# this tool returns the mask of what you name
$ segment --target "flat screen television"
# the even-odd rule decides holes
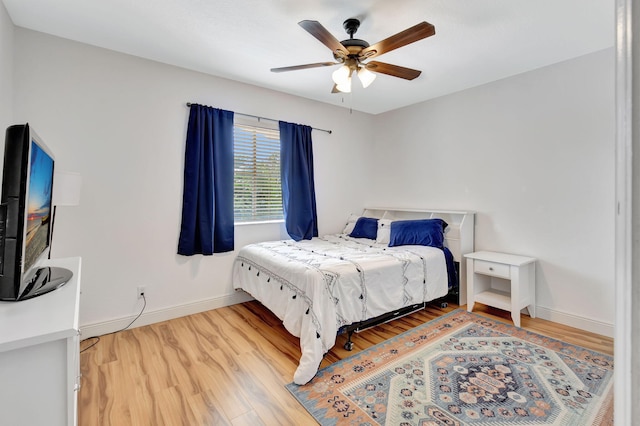
[[[52,203],[55,156],[28,124],[11,126],[6,130],[0,206],[0,300],[11,301],[24,300],[44,294],[56,289],[71,279],[73,273],[66,269],[42,264],[49,256],[52,231]]]

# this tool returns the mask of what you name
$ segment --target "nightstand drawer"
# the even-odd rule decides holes
[[[509,265],[486,261],[478,260],[476,259],[474,262],[474,272],[482,274],[487,275],[509,279],[510,277],[510,267]]]

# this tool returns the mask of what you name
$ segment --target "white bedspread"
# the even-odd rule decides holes
[[[446,295],[448,288],[446,265],[442,250],[424,246],[387,247],[367,239],[355,239],[339,234],[295,242],[290,240],[248,245],[240,250],[233,267],[233,288],[245,290],[280,318],[288,331],[300,339],[302,355],[293,379],[296,384],[305,384],[313,378],[325,353],[334,346],[339,327],[366,320],[403,307],[432,300]]]

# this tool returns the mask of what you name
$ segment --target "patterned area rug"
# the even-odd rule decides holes
[[[303,386],[290,384],[286,387],[321,425],[411,425],[424,426],[457,425],[553,425],[572,426],[613,424],[613,357],[530,332],[462,310],[457,310],[322,369],[311,382]]]

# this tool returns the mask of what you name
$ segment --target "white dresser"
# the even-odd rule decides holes
[[[77,391],[80,385],[79,358],[79,331],[78,324],[81,269],[81,258],[50,259],[46,264],[69,269],[74,273],[72,279],[63,286],[49,293],[27,300],[16,302],[0,302],[0,424],[15,426],[45,425],[50,426],[77,425]]]

